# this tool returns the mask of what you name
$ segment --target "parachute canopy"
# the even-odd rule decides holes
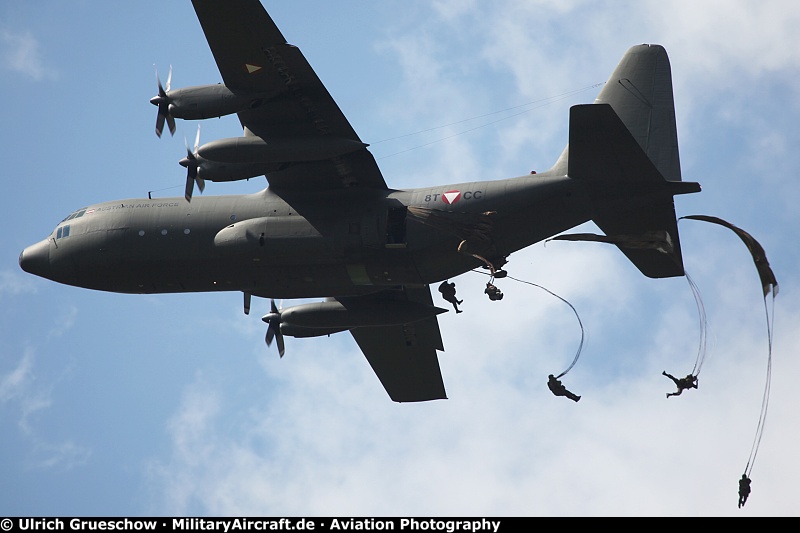
[[[699,220],[717,224],[728,228],[738,235],[745,244],[750,252],[752,256],[760,278],[762,285],[764,297],[766,297],[772,289],[774,297],[778,294],[778,283],[766,257],[765,251],[758,241],[747,232],[736,226],[720,218],[706,215],[688,215],[680,218]]]

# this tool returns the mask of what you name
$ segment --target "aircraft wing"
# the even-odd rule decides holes
[[[271,139],[302,138],[310,143],[329,137],[361,142],[356,133],[298,48],[288,43],[259,0],[191,0],[227,89],[265,95],[261,104],[237,114],[247,134],[257,135],[269,143]],[[365,146],[361,149],[326,160],[292,163],[286,169],[266,175],[271,186],[287,189],[337,188],[354,186],[387,189],[386,183],[372,155]]]
[[[438,361],[437,350],[444,350],[436,316],[404,325],[354,328],[351,333],[392,400],[398,402],[415,402],[447,398]],[[433,306],[429,287],[407,288],[403,291],[409,300]]]

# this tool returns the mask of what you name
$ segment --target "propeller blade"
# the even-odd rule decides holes
[[[154,64],[158,88],[158,95],[149,101],[158,107],[158,112],[156,126],[155,130],[158,137],[162,136],[164,124],[165,120],[170,130],[171,135],[174,135],[176,128],[175,120],[169,111],[169,98],[168,93],[170,89],[172,73],[172,66],[170,66],[166,87],[166,90],[161,82],[158,72]]]
[[[280,325],[281,321],[280,312],[277,307],[274,300],[271,300],[270,313],[262,317],[262,321],[268,324],[268,328],[266,333],[265,340],[268,347],[271,346],[273,340],[276,340],[279,356],[282,358],[285,352],[285,348],[284,337],[280,330]]]
[[[205,188],[205,181],[199,177],[199,164],[196,156],[200,138],[200,128],[198,125],[198,130],[195,141],[194,152],[189,148],[187,139],[185,142],[187,152],[187,156],[178,163],[187,168],[187,175],[185,191],[185,198],[187,202],[191,202],[195,182],[202,194]]]
[[[275,340],[277,345],[278,351],[281,358],[284,356],[285,350],[284,336],[280,331],[280,320],[278,316],[270,314],[276,318],[274,318],[269,320],[269,325],[266,333],[265,340],[268,347],[271,346],[273,340]],[[263,319],[267,322],[267,316]]]
[[[285,352],[285,348],[283,336],[282,334],[278,333],[276,337],[277,345],[279,353],[279,357],[281,358],[284,356]]]
[[[159,112],[157,115],[157,118],[155,130],[158,137],[161,137],[165,120],[165,116]]]
[[[158,92],[158,96],[160,97],[164,97],[166,96],[166,92],[162,85],[162,84],[156,67],[154,63],[154,67],[157,80]],[[171,75],[171,70],[170,73]]]
[[[185,190],[185,198],[187,202],[191,202],[192,197],[193,193],[194,183],[194,179],[191,175],[191,168],[190,168],[187,176]]]

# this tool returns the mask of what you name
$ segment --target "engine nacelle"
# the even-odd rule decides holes
[[[252,109],[277,96],[277,94],[263,93],[234,92],[222,84],[214,84],[176,89],[168,91],[166,98],[168,102],[169,113],[174,117],[189,120],[195,120],[220,117],[236,113],[248,109]],[[155,97],[152,101],[162,97]]]
[[[404,300],[366,299],[362,301],[344,300],[344,303],[336,300],[297,305],[280,311],[280,330],[283,335],[299,337],[321,336],[358,327],[369,327],[397,325],[411,323],[445,313],[446,309],[410,301]]]
[[[208,181],[219,182],[225,182],[243,180],[261,176],[280,169],[280,165],[275,163],[261,162],[251,163],[221,162],[213,161],[198,157],[196,157],[198,177]]]
[[[266,140],[258,136],[245,136],[222,139],[209,142],[198,148],[197,155],[204,160],[222,163],[233,163],[237,164],[250,163],[275,164],[297,162],[319,161],[333,158],[366,148],[368,145],[354,140],[330,136],[309,136],[285,137]]]
[[[291,264],[301,261],[306,264],[330,261],[335,255],[332,241],[323,237],[303,216],[285,216],[263,217],[239,221],[220,230],[214,237],[214,245],[220,252],[233,255],[242,255],[267,259],[273,264]]]
[[[215,246],[220,248],[259,245],[263,246],[265,238],[293,238],[302,237],[321,238],[320,233],[304,218],[300,216],[276,216],[249,219],[237,222],[225,227],[217,233],[214,239]]]
[[[347,327],[323,328],[310,328],[288,324],[283,324],[279,327],[282,335],[291,337],[300,338],[323,337],[351,329]]]
[[[212,141],[199,147],[195,155],[199,177],[205,180],[219,182],[243,180],[277,171],[293,162],[304,162],[328,159],[366,148],[366,144],[348,139],[324,136],[320,137],[299,137],[279,139],[267,141],[257,136],[246,136]]]

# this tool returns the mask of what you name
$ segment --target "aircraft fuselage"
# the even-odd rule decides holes
[[[543,174],[504,180],[468,183],[409,190],[350,189],[290,192],[266,189],[256,194],[198,197],[187,203],[183,198],[135,199],[101,203],[78,211],[60,223],[48,238],[23,250],[19,264],[28,272],[68,285],[121,293],[153,293],[241,291],[272,298],[296,298],[359,295],[398,285],[418,286],[453,277],[483,264],[477,257],[457,251],[473,216],[492,211],[491,251],[497,259],[590,219],[589,204],[579,180]],[[435,214],[433,225],[418,213]]]

